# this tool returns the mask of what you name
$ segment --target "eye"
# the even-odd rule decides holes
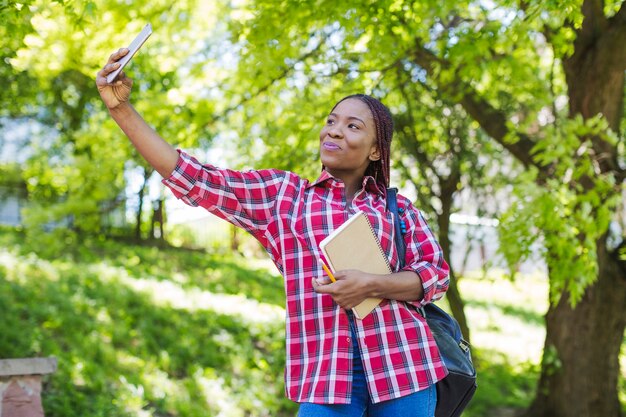
[[[334,124],[334,120],[332,118],[328,118],[326,122],[327,125],[331,125]]]
[[[352,123],[347,126],[351,129],[353,129],[358,130],[359,128],[359,126],[355,125],[357,124]]]

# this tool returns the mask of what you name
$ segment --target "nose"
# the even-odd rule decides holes
[[[343,135],[342,131],[338,125],[336,124],[335,124],[331,126],[330,127],[328,131],[329,136],[334,137],[332,138],[342,137]]]

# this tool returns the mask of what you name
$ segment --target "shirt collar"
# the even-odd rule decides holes
[[[362,186],[366,191],[384,196],[385,194],[385,190],[381,188],[379,184],[375,181],[374,177],[368,175],[363,178]],[[319,177],[313,182],[309,184],[308,188],[320,185],[321,186],[325,183],[331,181],[342,183],[342,181],[332,176],[329,172],[324,169],[321,173]]]

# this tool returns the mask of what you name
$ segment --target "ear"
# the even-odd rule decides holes
[[[370,152],[370,153],[369,157],[370,161],[376,161],[380,160],[381,157],[379,148],[377,147],[379,146],[373,146]]]

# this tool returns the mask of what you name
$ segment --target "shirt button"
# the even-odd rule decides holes
[[[352,338],[348,337],[347,336],[346,341],[349,345],[351,343],[351,339]]]

